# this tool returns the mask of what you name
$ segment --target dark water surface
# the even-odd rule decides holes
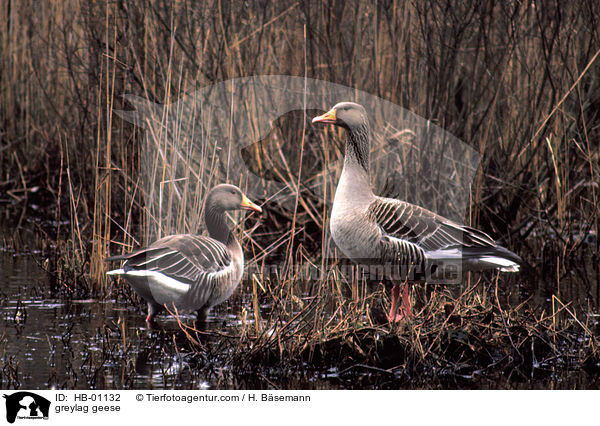
[[[158,321],[162,330],[147,330],[144,323],[145,307],[128,300],[69,300],[52,294],[48,275],[39,262],[40,255],[33,254],[21,255],[0,251],[0,375],[2,388],[42,389],[53,388],[96,389],[126,389],[159,388],[171,389],[248,388],[318,389],[374,387],[368,369],[342,372],[335,369],[311,372],[310,368],[285,371],[277,368],[254,370],[246,366],[235,371],[219,362],[237,341],[227,337],[228,331],[241,327],[239,319],[242,306],[240,297],[215,309],[210,327],[216,334],[205,354],[191,349],[174,318],[166,315],[159,316]],[[542,378],[524,378],[522,374],[498,376],[493,380],[486,378],[465,378],[465,382],[447,383],[444,388],[525,388],[544,389],[599,388],[600,380],[597,374],[579,370],[566,370],[561,372],[549,372]],[[589,325],[598,324],[597,315],[590,313]],[[424,383],[410,387],[432,387]],[[580,291],[582,297],[591,292]],[[543,299],[543,289],[537,297]],[[194,317],[182,317],[188,322]]]
[[[330,388],[329,380],[319,381],[319,375],[295,374],[274,370],[271,378],[248,371],[230,371],[220,364],[220,357],[225,356],[235,342],[223,337],[223,343],[212,343],[208,351],[199,355],[191,349],[175,318],[168,315],[159,315],[157,329],[148,330],[145,323],[145,307],[125,300],[68,300],[56,298],[51,294],[48,276],[36,259],[36,255],[17,255],[0,251],[0,310],[1,314],[0,341],[1,388],[43,389],[52,388],[87,389],[202,389],[217,388],[254,389],[279,387],[291,389]],[[224,304],[210,313],[208,330],[223,334],[240,325],[238,318],[240,307]],[[192,325],[195,315],[181,315],[182,322]]]
[[[109,362],[101,377],[94,377],[93,357],[103,357],[103,338],[107,337],[105,325],[117,329],[120,315],[133,326],[136,312],[118,307],[114,301],[103,302],[96,300],[62,300],[54,298],[49,289],[48,276],[36,259],[36,255],[13,255],[9,253],[0,253],[0,283],[2,290],[0,303],[2,315],[2,358],[4,365],[2,387],[43,388],[63,387],[85,389],[91,386],[106,387],[118,387],[122,384],[118,366]],[[152,382],[152,376],[131,379],[134,385],[149,386]]]

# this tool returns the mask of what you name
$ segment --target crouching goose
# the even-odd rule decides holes
[[[256,211],[260,213],[262,209],[247,198],[237,186],[223,184],[214,187],[208,194],[204,209],[205,222],[210,236],[185,234],[168,236],[158,240],[146,248],[139,249],[131,253],[107,258],[106,261],[125,260],[122,268],[107,272],[108,275],[121,275],[148,304],[147,325],[151,326],[155,316],[163,307],[180,312],[198,311],[198,322],[202,324],[211,308],[229,298],[241,280],[244,267],[244,256],[240,245],[226,224],[225,211],[243,209]]]
[[[331,235],[338,248],[348,257],[358,263],[368,263],[395,267],[394,271],[402,272],[402,279],[407,278],[402,297],[402,306],[397,316],[400,287],[398,276],[393,278],[392,303],[388,321],[397,321],[406,316],[412,316],[408,298],[409,286],[408,281],[419,275],[425,279],[450,263],[461,264],[463,270],[497,269],[514,272],[519,270],[520,257],[495,243],[487,234],[472,228],[458,224],[426,209],[400,200],[375,196],[370,186],[369,159],[371,131],[368,117],[362,105],[350,102],[341,102],[324,114],[313,119],[312,123],[328,123],[343,127],[347,133],[345,158],[341,176],[336,190],[330,222]]]

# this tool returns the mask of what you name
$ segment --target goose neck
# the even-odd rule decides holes
[[[369,175],[369,167],[370,135],[370,128],[366,125],[348,129],[347,134],[345,160],[345,164],[351,163],[360,165],[363,168],[367,175]]]
[[[205,210],[205,221],[210,237],[226,245],[229,245],[230,241],[233,237],[227,225],[225,217],[225,213],[222,209],[217,209],[210,205],[206,205]]]

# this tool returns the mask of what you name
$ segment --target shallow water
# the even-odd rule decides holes
[[[98,388],[148,388],[165,386],[164,372],[174,375],[178,367],[157,362],[151,355],[153,348],[160,348],[160,338],[153,332],[145,329],[143,314],[136,307],[110,300],[62,300],[53,297],[49,290],[48,277],[32,255],[15,256],[8,253],[0,253],[0,283],[2,287],[2,294],[0,303],[2,316],[2,359],[4,366],[1,387],[44,388],[62,387],[79,389]],[[193,387],[195,383],[187,383],[187,387]],[[123,342],[123,336],[127,336],[127,342]],[[169,387],[178,387],[173,382]]]
[[[300,365],[293,371],[273,367],[254,370],[245,366],[235,371],[221,362],[226,352],[231,352],[236,340],[227,338],[227,334],[239,335],[239,312],[251,302],[242,300],[239,292],[231,301],[216,308],[209,318],[209,331],[215,332],[206,351],[198,353],[190,347],[175,318],[167,315],[158,316],[159,330],[147,330],[144,320],[145,307],[125,297],[109,301],[66,299],[51,291],[49,277],[39,262],[40,254],[15,255],[9,252],[0,252],[0,380],[0,387],[29,389],[60,388],[89,389],[145,389],[152,388],[175,389],[248,389],[272,388],[295,389],[367,388],[398,388],[397,378],[405,373],[400,369],[390,373],[359,367],[340,371],[335,368],[319,371]],[[431,372],[431,385],[424,383],[407,386],[417,388],[531,388],[542,389],[599,388],[600,380],[596,374],[570,370],[561,372],[547,371],[527,377],[518,371],[497,375],[492,379],[485,375],[460,378],[454,374],[445,379],[442,371]],[[585,301],[593,291],[565,287],[562,293],[570,292]],[[536,300],[546,301],[545,293],[551,290],[542,286],[533,291]],[[191,324],[194,316],[182,316],[183,320]],[[591,322],[597,324],[597,319],[592,314]],[[516,288],[511,297],[520,292]]]
[[[0,325],[0,387],[30,389],[58,388],[81,389],[150,389],[271,388],[330,388],[329,380],[320,380],[318,375],[294,374],[273,370],[271,378],[248,373],[231,372],[219,364],[220,356],[231,349],[231,343],[218,344],[201,356],[191,349],[175,318],[168,315],[159,315],[157,330],[146,329],[144,306],[124,300],[66,300],[57,298],[51,293],[47,274],[36,260],[36,255],[16,255],[0,251],[0,311],[2,321]],[[224,304],[214,309],[209,318],[208,332],[226,333],[232,328],[240,326],[238,316],[233,313],[240,310],[239,299],[237,305]],[[181,321],[193,325],[194,315],[181,315]]]
[[[113,301],[103,303],[93,300],[56,300],[49,291],[48,276],[32,255],[15,256],[9,253],[0,253],[0,282],[2,286],[1,306],[2,318],[2,357],[4,364],[3,387],[44,388],[57,386],[62,387],[87,388],[91,385],[78,374],[86,358],[101,353],[96,337],[106,322],[113,323],[118,320],[118,312]]]

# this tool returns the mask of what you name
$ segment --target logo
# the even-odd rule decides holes
[[[50,401],[32,392],[17,392],[10,395],[4,395],[6,402],[6,416],[8,423],[14,423],[16,419],[48,419],[50,405]]]

